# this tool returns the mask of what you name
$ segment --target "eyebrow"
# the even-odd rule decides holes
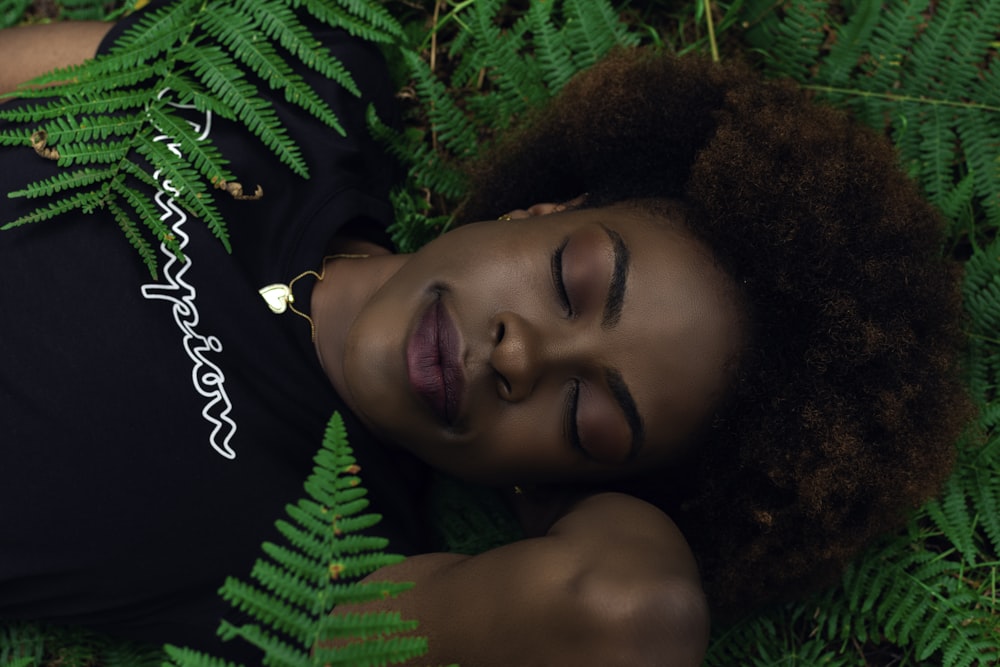
[[[607,299],[605,304],[601,326],[606,329],[614,327],[620,319],[624,301],[626,280],[630,265],[630,253],[620,234],[602,225],[602,227],[612,242],[614,255],[614,264]]]
[[[626,461],[634,460],[638,454],[644,438],[644,423],[639,413],[635,402],[621,374],[616,370],[608,368],[605,372],[605,379],[615,400],[623,412],[632,434],[630,449]]]
[[[612,243],[614,255],[614,265],[607,298],[601,324],[602,328],[611,328],[618,324],[623,309],[626,281],[630,266],[630,252],[620,234],[601,224]],[[616,369],[606,368],[605,378],[612,395],[624,414],[632,435],[629,454],[626,460],[634,460],[638,454],[644,438],[644,423],[629,389],[621,374]]]

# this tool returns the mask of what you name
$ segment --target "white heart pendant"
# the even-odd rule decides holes
[[[276,283],[265,286],[258,291],[264,299],[271,311],[276,314],[281,314],[285,312],[289,302],[294,301],[289,286],[284,284]]]

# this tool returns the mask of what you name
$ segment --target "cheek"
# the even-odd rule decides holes
[[[446,454],[447,461],[442,463],[458,476],[488,484],[519,484],[563,479],[577,456],[562,437],[561,424],[551,409],[537,410],[530,406],[497,406],[497,410],[489,415],[477,414],[479,427],[476,433],[471,433],[468,440]]]

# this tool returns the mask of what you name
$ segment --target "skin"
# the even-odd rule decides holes
[[[12,91],[18,84],[57,68],[81,64],[85,60],[94,56],[101,41],[114,24],[94,21],[89,22],[56,23],[21,26],[3,31],[0,41],[0,94]],[[0,99],[0,105],[6,100]]]
[[[583,498],[559,492],[559,481],[598,481],[669,463],[693,429],[706,417],[727,380],[726,366],[740,343],[739,321],[727,279],[714,264],[707,249],[686,234],[678,221],[658,219],[630,206],[569,211],[562,205],[545,204],[509,214],[514,220],[477,223],[445,235],[410,257],[381,254],[365,259],[335,260],[313,292],[312,308],[317,327],[317,351],[333,384],[371,429],[434,465],[466,478],[494,484],[534,482],[528,494],[513,497],[531,538],[478,555],[423,554],[368,578],[415,581],[415,589],[394,600],[339,610],[390,609],[419,620],[431,647],[424,661],[473,665],[698,665],[707,645],[709,618],[694,559],[677,526],[657,508],[623,494],[599,493]],[[455,425],[443,422],[410,387],[406,365],[406,343],[427,305],[440,297],[459,330],[468,395]],[[645,427],[638,455],[622,457],[632,435],[606,379],[606,368],[616,369],[629,389]],[[631,255],[621,313],[612,327],[604,319],[614,262],[615,233]],[[574,449],[565,436],[566,388],[582,382],[577,419],[586,446],[602,457]],[[564,243],[562,273],[572,308],[567,312],[553,280],[552,253]]]
[[[677,526],[657,508],[623,494],[567,495],[556,482],[609,479],[669,463],[726,383],[725,363],[738,349],[739,326],[724,277],[714,266],[707,250],[686,236],[677,221],[659,220],[627,207],[605,210],[565,211],[565,205],[545,204],[510,213],[513,221],[483,223],[455,230],[411,256],[396,256],[377,246],[348,239],[334,239],[331,251],[370,254],[367,260],[335,260],[313,293],[312,312],[318,328],[317,353],[336,389],[374,432],[441,468],[484,483],[525,485],[529,492],[513,499],[532,537],[473,557],[441,553],[418,555],[367,578],[415,581],[416,587],[400,597],[362,607],[398,610],[420,621],[419,632],[429,638],[430,652],[415,664],[460,662],[464,665],[699,665],[708,642],[709,614],[693,556]],[[408,386],[404,346],[418,316],[438,292],[459,329],[468,391],[457,424],[444,425]],[[49,69],[76,64],[93,55],[109,25],[73,23],[7,31],[0,40],[0,92]],[[621,315],[614,326],[601,326],[615,246],[610,230],[619,236],[631,255]],[[612,393],[606,369],[618,372],[634,398],[644,429],[636,455],[627,456],[633,435]],[[577,450],[566,439],[567,388],[580,381],[577,423],[588,452]],[[562,270],[573,312],[566,312],[553,285],[551,255],[568,238]],[[542,225],[530,218],[552,214]]]
[[[513,220],[471,224],[443,236],[413,255],[385,255],[364,260],[330,262],[327,279],[317,285],[312,298],[318,353],[330,380],[351,408],[375,433],[408,449],[433,466],[474,481],[495,485],[612,479],[665,465],[678,454],[682,444],[707,415],[727,383],[725,366],[738,349],[739,331],[726,277],[715,267],[709,251],[685,233],[677,221],[657,220],[633,207],[560,211],[544,206],[516,214]],[[466,390],[455,423],[444,423],[409,384],[406,345],[424,311],[439,298],[458,329]],[[617,240],[630,259],[620,314],[613,323],[605,322]],[[564,242],[562,273],[569,304],[562,303],[553,276],[552,255]],[[626,386],[643,427],[630,423],[614,385]],[[567,423],[575,421],[583,449],[576,449],[567,434]],[[578,385],[579,399],[574,420],[569,400]],[[542,223],[535,219],[538,212],[551,212]],[[346,284],[358,285],[360,290],[343,290]]]

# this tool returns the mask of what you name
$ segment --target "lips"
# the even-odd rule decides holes
[[[438,297],[425,310],[407,343],[406,354],[409,381],[414,390],[425,402],[444,424],[453,425],[457,419],[464,390],[464,379],[459,357],[460,340],[456,326]]]

